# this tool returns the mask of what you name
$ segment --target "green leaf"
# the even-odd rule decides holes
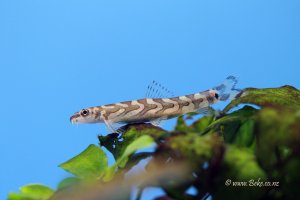
[[[190,127],[191,127],[193,131],[198,132],[202,132],[214,121],[214,117],[212,116],[205,116],[201,118],[193,123]]]
[[[57,190],[59,190],[72,186],[80,181],[80,179],[76,177],[69,177],[67,178],[66,178],[59,182],[58,187],[57,185]]]
[[[101,148],[103,146],[113,155],[115,160],[120,156],[123,150],[123,145],[124,145],[129,141],[131,141],[134,137],[134,135],[125,139],[124,138],[122,135],[116,133],[112,133],[105,136],[99,135],[98,137],[100,144]]]
[[[256,109],[250,106],[244,106],[243,108],[232,113],[226,115],[216,120],[209,124],[209,125],[203,132],[203,134],[208,133],[219,133],[224,136],[224,141],[228,143],[234,143],[243,146],[249,146],[253,144],[254,138],[253,126],[254,126],[255,115],[258,111]]]
[[[241,97],[234,100],[229,104],[225,107],[224,112],[228,111],[239,104],[253,104],[264,107],[267,106],[284,106],[293,107],[299,109],[300,107],[300,91],[295,88],[291,86],[283,86],[279,88],[267,88],[263,89],[251,88],[246,88]]]
[[[134,141],[141,136],[145,135],[149,135],[150,136],[156,140],[158,140],[164,137],[167,133],[167,132],[159,127],[154,126],[150,124],[138,124],[134,125],[129,125],[124,133],[121,135],[113,133],[106,136],[98,136],[99,142],[100,140],[100,145],[103,146],[111,152],[116,160],[117,160],[121,157],[128,145],[132,143]]]
[[[236,134],[236,136],[233,141],[233,143],[239,146],[243,146],[250,147],[253,143],[255,137],[254,134],[254,127],[255,121],[254,119],[250,119],[248,120],[247,120],[243,123],[241,125],[239,128],[239,129]]]
[[[50,188],[44,185],[36,184],[28,184],[30,185],[26,185],[20,188],[20,193],[9,193],[8,200],[45,200],[49,199],[52,195],[53,194],[53,190]]]
[[[116,167],[124,168],[129,158],[129,156],[136,152],[138,150],[148,147],[154,143],[154,142],[153,138],[147,135],[143,135],[135,140],[130,144],[128,145],[122,155],[115,163],[115,164],[106,170],[106,173],[103,179],[104,181],[108,181],[112,179],[114,176],[115,170],[118,168]]]
[[[149,136],[145,135],[140,137],[134,141],[129,145],[128,145],[123,154],[117,161],[118,166],[123,167],[125,166],[128,160],[129,156],[138,150],[144,148],[151,146],[154,142],[153,138]]]
[[[94,179],[101,178],[104,174],[104,172],[108,166],[108,160],[106,155],[101,148],[98,147],[92,144],[86,149],[78,155],[64,163],[59,166],[60,167],[69,172],[81,178]]]

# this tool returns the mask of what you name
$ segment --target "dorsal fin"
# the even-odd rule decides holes
[[[147,86],[147,89],[145,97],[148,98],[167,98],[174,97],[174,93],[160,83],[154,80]]]

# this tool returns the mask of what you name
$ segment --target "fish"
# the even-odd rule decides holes
[[[228,76],[221,84],[208,90],[187,95],[167,98],[147,98],[104,105],[91,107],[82,109],[79,111],[74,113],[70,118],[71,124],[81,124],[104,123],[110,131],[117,132],[123,126],[130,124],[147,123],[151,123],[154,125],[159,126],[161,121],[173,118],[192,112],[201,113],[199,114],[207,113],[211,105],[221,101],[231,100],[239,97],[244,90],[234,88],[239,80],[234,76]]]

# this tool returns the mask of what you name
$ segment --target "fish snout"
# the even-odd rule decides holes
[[[78,122],[77,118],[81,115],[78,113],[76,113],[70,117],[70,121],[72,124],[76,124]]]

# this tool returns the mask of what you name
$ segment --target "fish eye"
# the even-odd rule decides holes
[[[215,94],[215,98],[218,99],[219,97],[219,96],[216,92]]]
[[[89,110],[83,109],[81,112],[82,117],[83,116],[87,116],[89,114]]]

